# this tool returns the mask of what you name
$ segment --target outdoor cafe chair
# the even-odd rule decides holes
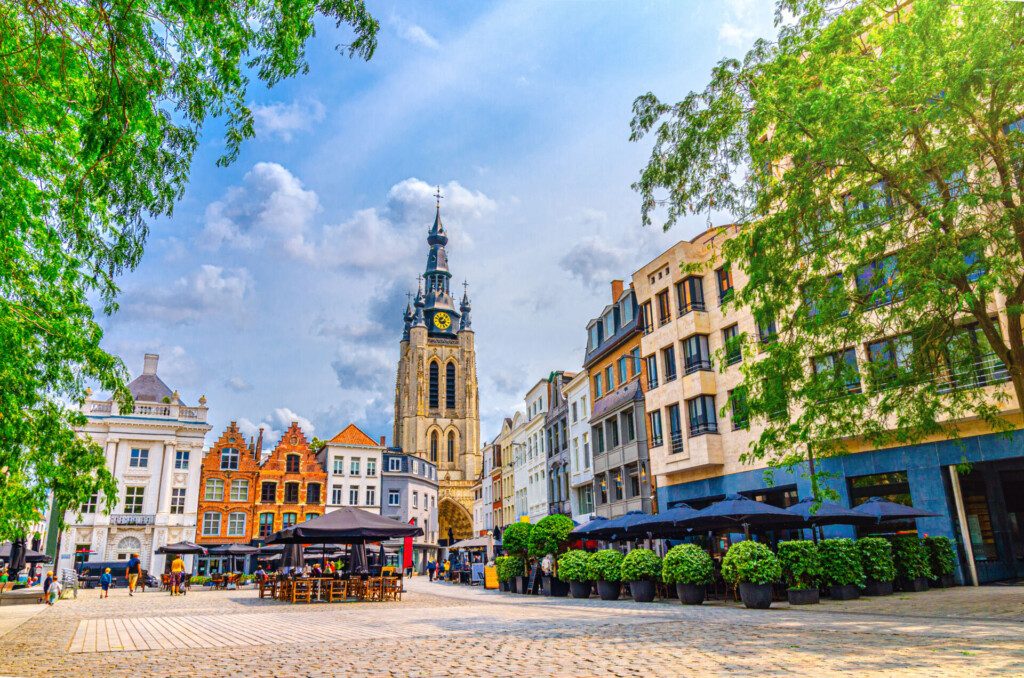
[[[347,581],[338,579],[332,579],[327,582],[327,602],[339,602],[344,601],[347,597]]]
[[[294,603],[299,602],[312,603],[312,597],[313,583],[308,580],[294,580],[291,593],[291,602]]]

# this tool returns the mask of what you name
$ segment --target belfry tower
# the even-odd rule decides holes
[[[451,277],[446,248],[448,238],[440,216],[440,194],[438,190],[436,216],[427,238],[429,249],[426,268],[414,301],[406,307],[396,382],[394,442],[406,452],[438,464],[438,539],[444,544],[450,527],[455,540],[472,537],[473,485],[480,471],[478,387],[476,369],[474,337],[470,319],[471,308],[467,284],[460,304],[456,304],[450,288]]]

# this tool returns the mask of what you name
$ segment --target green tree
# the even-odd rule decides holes
[[[341,49],[368,60],[375,49],[378,25],[360,0],[295,0],[284,5],[266,0],[203,3],[16,1],[0,4],[0,539],[20,536],[40,515],[50,490],[58,507],[75,507],[96,492],[114,499],[117,489],[99,446],[76,438],[72,429],[85,421],[74,405],[83,402],[88,382],[112,393],[122,407],[131,406],[123,363],[100,348],[102,332],[94,313],[93,302],[107,315],[116,311],[117,275],[135,267],[142,257],[149,219],[169,216],[184,190],[201,129],[208,117],[222,118],[226,125],[225,165],[237,157],[242,140],[253,135],[253,120],[245,101],[251,76],[269,86],[308,69],[304,51],[318,13],[351,29],[351,41]]]
[[[706,88],[670,105],[647,93],[635,101],[632,139],[653,136],[653,152],[637,183],[645,223],[664,213],[666,229],[686,215],[724,209],[744,225],[723,247],[723,257],[744,271],[749,279],[732,303],[752,309],[765,337],[745,337],[745,352],[761,359],[744,361],[746,410],[764,429],[745,456],[788,465],[803,460],[810,450],[821,456],[846,452],[843,441],[855,438],[876,445],[913,442],[933,433],[958,434],[942,422],[977,415],[996,431],[1009,427],[999,410],[1014,396],[1024,403],[1024,44],[1024,4],[988,0],[957,3],[920,0],[896,10],[892,0],[859,0],[832,12],[824,0],[782,0],[776,15],[795,17],[779,24],[778,40],[757,42],[744,58],[719,61]]]

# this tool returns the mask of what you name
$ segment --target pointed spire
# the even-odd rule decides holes
[[[464,281],[463,285],[464,289],[464,294],[460,306],[461,316],[459,330],[471,330],[471,317],[470,319],[471,305],[468,295],[468,282]]]
[[[437,199],[435,220],[428,234],[428,244],[432,245],[439,245],[443,246],[447,244],[448,239],[440,217],[440,201],[442,197],[439,185],[435,194]]]
[[[411,327],[427,326],[426,325],[423,309],[425,305],[425,302],[423,290],[422,277],[418,277],[418,292],[415,299],[415,311]]]
[[[412,308],[412,293],[407,293],[408,302],[403,315],[404,326],[403,329],[402,341],[408,341],[409,337],[409,332],[414,315]]]

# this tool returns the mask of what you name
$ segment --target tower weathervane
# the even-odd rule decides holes
[[[436,191],[434,195],[437,200],[436,204],[437,204],[438,209],[440,205],[440,200],[444,197],[441,193],[439,184],[436,188]]]

